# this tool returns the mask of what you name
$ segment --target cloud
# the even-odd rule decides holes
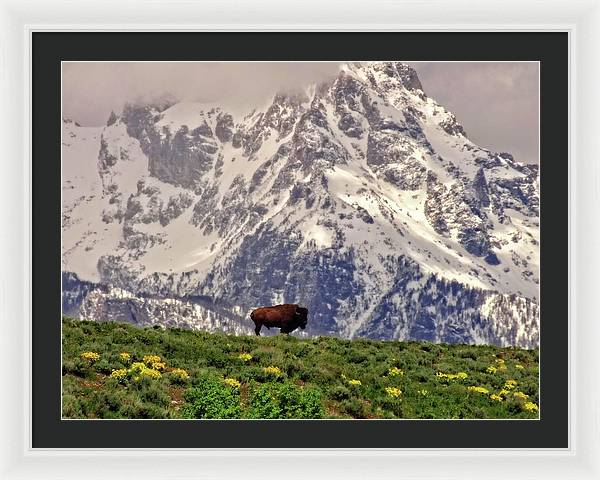
[[[409,62],[416,70],[426,93],[455,114],[459,122],[462,123],[470,139],[480,146],[513,154],[516,160],[526,163],[538,163],[539,159],[538,136],[539,132],[539,67],[537,62]]]
[[[152,99],[168,93],[184,101],[216,102],[243,108],[264,105],[275,91],[300,89],[311,83],[333,78],[339,70],[339,63],[327,62],[64,62],[63,67],[63,115],[86,125],[103,125],[112,110],[120,112],[125,103],[139,99]],[[534,163],[538,161],[538,63],[490,62],[409,62],[417,71],[426,93],[454,113],[474,142],[491,150],[511,152],[519,162]]]
[[[106,121],[111,110],[119,112],[126,102],[138,99],[152,99],[168,93],[183,101],[219,102],[243,107],[260,105],[268,100],[277,91],[303,88],[313,82],[334,78],[339,70],[339,63],[298,63],[198,62],[175,62],[75,63],[63,63],[63,115],[76,120],[83,125],[100,125]]]

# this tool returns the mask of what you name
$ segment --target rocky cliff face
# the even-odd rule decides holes
[[[310,311],[307,333],[508,345],[535,346],[539,340],[539,189],[537,168],[516,162],[509,154],[491,152],[473,144],[456,118],[424,93],[415,71],[397,61],[344,65],[335,81],[310,87],[298,94],[276,94],[266,108],[237,116],[224,106],[183,103],[128,106],[103,127],[87,128],[65,122],[63,142],[63,271],[73,273],[62,298],[67,309],[91,317],[245,332],[246,313],[256,306],[285,302],[304,303]],[[99,293],[87,289],[91,283],[105,288]],[[208,304],[197,304],[198,295],[211,300]]]

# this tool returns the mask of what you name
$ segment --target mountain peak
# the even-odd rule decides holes
[[[308,89],[300,90],[302,89],[297,89],[293,90],[280,90],[274,95],[272,104],[283,105],[287,105],[297,107],[308,102],[310,100],[309,96]]]
[[[344,64],[341,69],[342,72],[351,72],[368,80],[373,85],[384,86],[389,88],[391,82],[397,86],[400,85],[410,91],[423,90],[422,85],[418,77],[416,70],[407,64],[397,61],[386,61],[382,62],[376,61],[370,61],[368,62],[357,62]]]

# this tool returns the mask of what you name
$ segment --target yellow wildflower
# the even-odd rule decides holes
[[[157,370],[149,368],[142,362],[133,362],[130,368],[129,372],[133,374],[133,379],[137,381],[138,380],[143,377],[146,377],[156,379],[161,377],[161,373]]]
[[[521,369],[524,369],[524,366],[520,364],[516,364],[515,367],[515,368],[523,370]]]
[[[517,383],[515,380],[510,379],[506,381],[504,387],[505,388],[510,390],[516,387]]]
[[[86,360],[92,362],[99,360],[100,356],[97,352],[88,351],[81,353],[80,357],[84,360]]]
[[[251,354],[247,353],[242,353],[237,357],[241,360],[245,362],[247,362],[251,360],[253,358]]]
[[[272,366],[264,367],[263,370],[266,374],[276,376],[280,376],[282,372],[281,371],[278,367],[274,366],[270,365]]]
[[[187,371],[183,369],[179,368],[173,368],[169,373],[179,379],[183,380],[187,380],[189,377],[189,375]]]
[[[523,405],[523,409],[526,411],[533,412],[537,412],[539,409],[537,405],[535,403],[531,402],[525,402]]]
[[[506,370],[505,361],[504,359],[500,358],[496,358],[495,361],[497,370]]]
[[[497,372],[497,368],[494,366],[488,366],[486,369],[486,370],[488,373],[495,374]]]
[[[510,393],[510,391],[506,389],[502,389],[499,393],[499,395],[505,396]]]
[[[496,394],[491,394],[490,397],[491,399],[499,402],[503,401],[502,397],[501,396]]]
[[[451,380],[460,379],[462,380],[468,378],[468,377],[467,373],[463,372],[459,372],[456,374],[448,374],[441,372],[437,372],[436,375],[439,378]]]
[[[239,388],[241,385],[241,383],[237,380],[233,378],[225,378],[223,382],[227,385],[235,388]]]
[[[404,375],[404,371],[402,369],[395,367],[393,367],[388,370],[388,376],[402,376]]]
[[[143,362],[146,364],[151,364],[149,365],[156,363],[161,362],[161,357],[156,355],[147,355],[143,357]]]
[[[515,391],[513,394],[513,396],[522,400],[526,400],[530,396],[524,393],[519,391]]]
[[[418,393],[423,396],[427,396],[429,392],[427,391],[429,390],[423,389],[422,390],[418,390]]]
[[[484,387],[476,386],[469,386],[468,389],[470,391],[485,394],[489,394],[489,390]]]
[[[127,377],[127,373],[128,373],[127,369],[113,369],[109,377],[117,379],[119,381],[123,380]]]
[[[156,370],[161,371],[165,370],[166,366],[167,365],[163,362],[155,362],[152,364],[152,368]]]
[[[388,387],[384,389],[388,395],[394,398],[399,398],[402,393],[400,389],[395,387]]]
[[[119,355],[120,359],[125,362],[126,362],[130,361],[131,357],[131,355],[127,352],[121,352]]]
[[[349,381],[347,382],[351,385],[359,386],[362,385],[361,381],[356,379],[347,380]]]
[[[130,368],[130,371],[136,373],[138,373],[147,368],[145,364],[142,362],[133,362]]]
[[[158,371],[153,369],[147,368],[146,368],[140,372],[140,376],[142,377],[146,377],[154,379],[160,378],[162,374]]]

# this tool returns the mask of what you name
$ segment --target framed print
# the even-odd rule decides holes
[[[26,325],[21,376],[14,380],[26,388],[25,429],[21,433],[27,456],[11,465],[53,465],[58,451],[72,459],[75,472],[85,468],[78,454],[111,457],[105,473],[155,454],[139,476],[158,476],[180,457],[174,476],[186,476],[200,464],[209,475],[238,476],[245,462],[255,462],[257,475],[280,475],[286,462],[307,474],[329,474],[334,465],[380,466],[390,476],[401,459],[413,476],[423,467],[428,475],[474,476],[485,464],[499,478],[502,458],[511,459],[510,474],[543,475],[575,469],[583,479],[598,475],[586,454],[599,440],[580,412],[597,415],[590,375],[595,327],[586,320],[594,252],[575,278],[575,265],[591,244],[589,235],[572,242],[582,216],[595,202],[586,189],[585,160],[574,164],[573,141],[585,151],[596,140],[574,131],[573,106],[589,88],[588,66],[573,70],[575,50],[585,59],[590,52],[574,43],[576,28],[472,29],[347,28],[48,29],[28,26],[26,41],[30,96],[26,99],[29,162],[14,174],[28,176],[21,228],[14,230],[32,241],[24,274]],[[15,251],[14,264],[26,250],[7,237],[4,252]],[[3,190],[8,199],[24,185],[16,183]],[[472,454],[472,470],[459,467]]]
[[[60,50],[62,138],[59,163],[45,162],[33,191],[42,191],[48,179],[60,174],[62,323],[34,322],[33,343],[48,367],[51,327],[61,336],[61,402],[34,401],[34,438],[56,440],[58,431],[87,428],[92,432],[105,420],[128,420],[111,425],[122,443],[139,436],[136,429],[156,429],[143,446],[167,447],[158,433],[177,428],[180,447],[245,447],[244,440],[260,434],[266,447],[276,447],[277,432],[288,431],[297,448],[319,431],[316,447],[402,447],[429,446],[567,447],[566,358],[554,353],[540,363],[541,351],[566,352],[565,321],[542,326],[545,306],[556,312],[567,305],[551,292],[567,280],[555,264],[548,281],[541,278],[540,257],[559,257],[561,235],[550,233],[544,242],[540,226],[564,230],[557,219],[568,203],[555,194],[546,202],[545,187],[557,192],[565,178],[553,157],[566,154],[567,136],[539,137],[538,131],[566,128],[568,36],[560,33],[469,34],[371,33],[233,33],[141,34],[41,33],[33,35],[33,67],[41,68]],[[505,134],[529,155],[525,160],[475,144],[454,114],[434,99],[422,82],[441,86],[439,93],[472,105],[477,91],[463,87],[475,76],[488,85],[497,76],[510,85],[503,100],[502,83],[485,91],[473,113],[472,128],[497,118],[513,102],[509,123],[529,122]],[[441,42],[465,53],[467,44],[487,45],[488,56],[501,43],[504,60],[467,61],[436,51],[433,63],[430,43]],[[143,39],[147,44],[182,46],[173,61],[152,62],[135,44]],[[35,97],[49,99],[51,75],[33,76]],[[36,430],[36,418],[49,418],[57,406],[56,430]],[[197,43],[221,44],[209,54],[181,50]],[[494,143],[502,132],[502,122],[478,134]],[[485,435],[451,436],[457,422]],[[44,103],[34,103],[34,126],[45,117]],[[34,228],[44,205],[50,207],[50,193],[34,212]],[[539,161],[538,144],[548,153],[550,167]],[[34,365],[33,378],[54,378]],[[414,432],[409,436],[393,436],[399,425]],[[90,446],[107,446],[93,433]],[[543,212],[553,212],[554,222],[543,222]],[[552,91],[546,105],[539,90]],[[525,131],[520,145],[512,131]],[[184,436],[199,429],[211,435]],[[139,52],[139,62],[124,61]],[[538,118],[538,106],[550,115]]]

